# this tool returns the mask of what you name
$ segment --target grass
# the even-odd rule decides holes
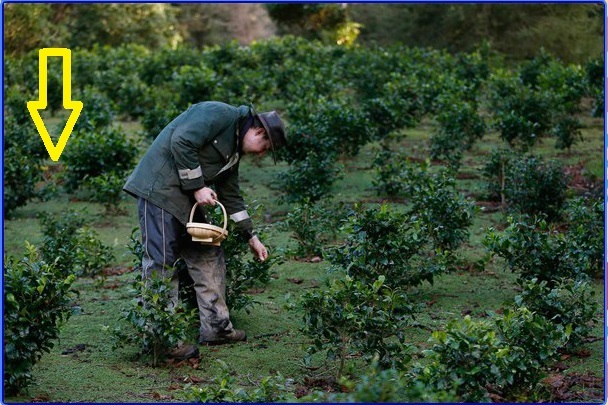
[[[249,313],[234,311],[231,315],[234,326],[247,330],[249,341],[238,345],[200,348],[202,357],[198,363],[167,364],[153,369],[148,358],[136,358],[136,347],[112,351],[112,338],[108,330],[119,325],[119,314],[134,298],[130,291],[134,272],[110,276],[102,283],[86,279],[77,280],[76,287],[81,294],[74,304],[82,310],[62,326],[61,336],[50,353],[44,355],[34,370],[35,382],[20,396],[4,398],[5,402],[180,402],[182,389],[193,381],[204,385],[220,372],[220,359],[235,373],[241,386],[251,388],[264,376],[277,372],[303,386],[305,377],[317,377],[319,372],[304,368],[302,362],[308,342],[300,330],[303,315],[291,309],[303,293],[319,287],[326,276],[327,262],[313,263],[287,260],[275,269],[271,282],[265,289],[251,294],[258,303]],[[442,328],[450,319],[458,319],[467,314],[474,318],[484,318],[487,311],[495,311],[517,294],[514,276],[497,261],[493,261],[483,272],[462,271],[437,277],[434,285],[425,284],[411,291],[412,297],[425,308],[408,331],[408,341],[421,349],[427,348],[431,332]],[[67,209],[86,209],[102,241],[114,248],[117,267],[129,267],[132,259],[126,249],[132,229],[138,226],[135,200],[129,197],[123,204],[126,215],[107,217],[100,205],[71,200],[66,194],[60,194],[46,203],[35,201],[17,210],[13,218],[4,222],[4,253],[20,256],[25,240],[40,245],[41,237],[37,213],[45,211],[59,216]],[[265,217],[268,236],[266,241],[275,255],[281,254],[294,244],[289,234],[278,229],[277,223],[290,208],[277,202],[276,174],[286,168],[284,162],[274,166],[268,155],[261,161],[245,158],[241,167],[242,187],[248,201],[263,204]],[[371,163],[374,145],[367,145],[356,158],[343,161],[345,176],[334,185],[334,202],[381,201],[372,187],[373,170]],[[582,165],[592,176],[603,177],[602,142],[603,124],[598,120],[587,120],[583,143],[576,145],[571,153],[556,152],[549,140],[535,150],[542,155],[556,158],[568,165]],[[581,355],[564,358],[565,373],[590,374],[602,378],[604,365],[603,328],[602,315],[598,314],[594,334],[599,340],[586,344]],[[471,230],[471,236],[463,254],[472,262],[484,254],[481,243],[487,227],[500,223],[503,214],[478,212]],[[397,143],[411,155],[424,158],[427,154],[428,126],[405,131]],[[476,175],[484,157],[499,140],[495,135],[490,135],[466,156],[463,172]],[[469,195],[479,194],[479,178],[458,180],[458,188]],[[598,280],[594,285],[598,302],[604,302],[603,284]],[[137,123],[130,122],[122,126],[133,136],[139,129]],[[357,363],[354,359],[349,369],[357,376]],[[194,333],[199,325],[191,325]]]

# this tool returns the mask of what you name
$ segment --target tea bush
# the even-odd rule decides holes
[[[445,158],[451,167],[458,168],[464,152],[470,149],[475,142],[481,139],[487,131],[487,126],[478,111],[477,103],[462,101],[462,95],[458,94],[448,94],[450,95],[440,96],[438,102],[438,113],[435,117],[437,126],[430,140],[430,152],[433,159]]]
[[[51,263],[58,271],[66,276],[70,274],[81,276],[95,277],[114,260],[114,255],[111,247],[105,245],[99,240],[97,232],[89,227],[88,222],[84,217],[84,212],[79,212],[69,209],[60,217],[42,212],[39,217],[42,230],[43,240],[40,249],[41,256],[47,263]]]
[[[186,106],[201,101],[215,99],[211,97],[215,88],[218,87],[218,78],[213,70],[204,64],[200,64],[192,66],[188,65],[176,69],[171,80],[172,91],[180,97],[177,101],[177,105]],[[225,100],[222,97],[217,100]]]
[[[354,106],[352,97],[339,95],[331,98],[322,97],[313,99],[309,94],[308,97],[299,101],[295,101],[288,106],[288,112],[290,123],[297,132],[301,132],[313,137],[315,149],[320,153],[319,149],[326,149],[325,154],[330,153],[345,156],[355,156],[363,146],[371,140],[372,134],[371,129],[372,123],[364,111]]]
[[[143,113],[141,120],[141,124],[143,128],[142,133],[143,138],[149,143],[154,140],[167,125],[188,107],[180,105],[178,99],[178,95],[174,94],[168,87],[150,88],[147,97],[152,105]]]
[[[299,402],[344,403],[403,403],[407,402],[420,403],[426,403],[457,402],[457,398],[452,392],[441,390],[414,379],[402,371],[393,368],[384,369],[378,365],[376,360],[363,373],[357,376],[358,380],[354,381],[344,377],[339,381],[343,392],[330,392],[316,391],[301,398]]]
[[[492,324],[487,321],[475,322],[468,316],[462,320],[449,322],[444,331],[434,331],[430,340],[432,348],[422,352],[429,361],[427,366],[420,366],[414,371],[417,379],[440,390],[454,390],[461,402],[480,402],[488,399],[488,394],[485,387],[489,384],[504,378],[502,374],[504,370],[498,366],[500,355],[504,356],[508,353],[494,331]]]
[[[594,101],[591,113],[593,117],[602,117],[604,114],[604,63],[603,58],[590,59],[584,66],[586,83],[586,92]]]
[[[62,157],[66,168],[63,174],[64,187],[69,192],[74,192],[81,186],[85,178],[96,177],[111,171],[124,171],[131,170],[138,151],[135,142],[129,139],[124,132],[116,128],[104,128],[94,131],[82,131],[72,134],[70,143],[66,148]]]
[[[372,184],[376,190],[379,196],[388,196],[392,197],[404,194],[405,184],[404,174],[408,163],[408,156],[402,151],[393,151],[385,145],[375,153],[373,162],[374,172],[374,177],[372,180]]]
[[[553,220],[559,217],[559,213],[566,199],[568,179],[564,172],[561,164],[553,160],[547,161],[535,156],[529,156],[513,161],[508,170],[508,179],[505,185],[505,195],[510,207],[522,213],[534,214],[543,213],[547,215],[549,220]]]
[[[582,123],[578,119],[569,116],[565,116],[558,121],[552,129],[552,134],[556,139],[555,147],[558,149],[566,149],[570,151],[572,146],[583,139],[581,131],[583,127]]]
[[[399,367],[407,362],[408,348],[404,340],[405,328],[412,317],[415,309],[404,293],[397,289],[392,289],[385,285],[386,277],[381,276],[372,283],[363,283],[347,275],[328,282],[324,290],[309,292],[303,295],[299,305],[304,314],[304,323],[303,332],[313,340],[307,351],[309,355],[326,350],[327,359],[338,361],[336,376],[340,378],[348,356],[355,352],[360,353],[364,359],[371,361],[376,355],[382,367]],[[310,357],[305,360],[310,363]]]
[[[584,263],[583,267],[589,269],[588,274],[592,277],[599,278],[603,277],[604,271],[604,201],[599,198],[576,198],[568,201],[565,206],[563,215],[567,224],[567,229],[565,232],[565,237],[569,242],[569,255],[575,257],[577,262]]]
[[[83,101],[83,108],[74,126],[73,132],[86,131],[91,131],[111,126],[114,119],[114,107],[110,99],[103,94],[97,89],[88,85],[77,99]],[[62,128],[57,131],[61,133]]]
[[[285,379],[280,373],[262,378],[258,384],[258,388],[248,391],[243,388],[238,386],[238,382],[233,373],[223,361],[217,360],[223,367],[219,375],[213,378],[210,384],[202,388],[191,385],[187,385],[181,395],[185,401],[199,403],[222,403],[226,402],[235,403],[263,403],[286,402],[296,402],[296,398],[293,392],[292,384],[290,379]]]
[[[279,201],[285,203],[304,203],[305,201],[316,202],[328,194],[335,180],[341,177],[342,166],[336,164],[335,159],[335,155],[321,151],[309,150],[305,159],[293,162],[287,172],[279,173],[278,182],[278,187],[284,193],[279,197]]]
[[[316,203],[306,202],[294,206],[288,213],[280,228],[284,230],[292,232],[292,236],[297,242],[297,246],[291,253],[294,257],[309,258],[316,256],[323,257],[329,242],[335,239],[337,232],[340,216],[335,209],[330,209],[327,203],[320,201]]]
[[[456,181],[446,169],[435,173],[431,172],[428,161],[419,164],[407,164],[403,173],[405,184],[404,191],[410,195],[411,207],[408,211],[412,222],[419,222],[423,234],[432,242],[431,246],[435,249],[454,251],[469,238],[469,228],[472,224],[475,211],[474,202],[466,199],[456,189]]]
[[[547,214],[549,221],[558,219],[567,195],[568,176],[564,172],[560,163],[554,160],[546,161],[540,157],[532,155],[519,155],[511,149],[502,148],[493,150],[486,160],[482,172],[487,181],[487,188],[491,197],[495,199],[500,196],[502,202],[507,204],[512,211],[530,214]]]
[[[370,139],[375,140],[385,139],[389,135],[395,131],[404,128],[412,128],[419,124],[422,118],[424,108],[422,99],[416,90],[420,87],[418,79],[411,75],[406,75],[393,73],[382,86],[379,92],[375,93],[372,97],[364,98],[361,103],[361,107],[368,118],[369,131],[371,131]]]
[[[25,205],[32,199],[40,195],[36,187],[39,181],[43,180],[42,160],[34,158],[20,147],[13,147],[4,149],[4,158],[3,203],[5,215],[9,217],[13,214],[16,209]],[[5,129],[5,136],[8,136]]]
[[[137,71],[134,72],[131,72],[123,77],[121,82],[117,89],[117,93],[113,95],[114,101],[117,105],[117,109],[124,115],[131,119],[140,119],[151,106],[151,101],[147,98],[148,94],[148,87],[141,79]]]
[[[454,390],[461,402],[480,402],[489,400],[489,389],[497,391],[509,399],[539,382],[546,367],[564,341],[564,333],[542,317],[523,308],[516,311],[507,311],[503,317],[496,317],[492,320],[474,321],[468,316],[461,320],[450,321],[444,331],[434,331],[430,340],[433,345],[431,349],[423,352],[429,363],[414,368],[415,378],[440,390]]]
[[[142,279],[142,274],[138,275],[133,283],[132,292],[137,296],[131,302],[131,306],[124,309],[120,319],[127,324],[125,329],[118,327],[111,332],[114,339],[113,349],[117,349],[129,345],[139,346],[142,354],[152,353],[152,363],[155,368],[161,357],[186,339],[190,325],[197,322],[198,316],[196,308],[188,311],[180,304],[173,303],[173,289],[170,278],[166,278],[154,271],[149,279]]]
[[[502,233],[493,228],[489,229],[483,243],[491,253],[504,259],[507,265],[512,271],[517,272],[519,281],[535,279],[546,281],[552,285],[563,277],[578,280],[586,280],[596,271],[586,257],[577,252],[578,246],[564,234],[551,229],[546,220],[542,218],[525,216],[511,216],[507,218],[508,226]]]
[[[534,392],[535,387],[546,375],[548,366],[557,358],[559,351],[566,343],[571,335],[569,326],[555,324],[549,319],[531,309],[524,307],[513,309],[506,308],[502,316],[495,317],[494,322],[498,337],[503,341],[508,349],[508,354],[503,358],[504,362],[500,366],[504,367],[505,379],[497,381],[499,390],[505,398],[516,399],[529,392]]]
[[[570,334],[566,345],[567,349],[576,349],[591,335],[594,319],[600,310],[600,306],[590,285],[586,281],[561,280],[552,287],[545,281],[540,281],[536,279],[532,279],[523,283],[523,290],[515,298],[515,306],[524,307],[542,316],[554,324],[564,329],[569,328]]]
[[[407,215],[392,211],[387,204],[366,209],[358,206],[350,213],[342,230],[346,236],[346,242],[328,254],[329,261],[336,267],[344,270],[353,279],[370,284],[381,276],[385,277],[387,287],[395,289],[399,288],[403,289],[420,284],[424,281],[433,282],[434,277],[447,271],[451,256],[448,252],[429,248],[424,230],[419,222],[411,220]]]
[[[120,209],[120,205],[126,196],[122,189],[128,176],[128,172],[119,173],[114,171],[110,171],[95,177],[86,177],[84,180],[84,187],[87,191],[89,201],[103,204],[106,214],[111,215],[116,215],[121,214],[125,211]]]
[[[31,95],[19,85],[15,84],[15,85],[5,87],[5,94],[4,99],[6,117],[11,117],[15,124],[19,126],[29,124],[33,130],[35,130],[29,110],[27,107],[27,102],[35,98]],[[45,151],[44,146],[42,145],[37,148]],[[20,141],[27,141],[23,138],[19,138]],[[26,142],[29,143],[33,144],[33,142]]]
[[[32,369],[45,352],[49,352],[54,346],[54,340],[59,337],[59,327],[71,316],[71,304],[77,293],[71,288],[76,276],[57,270],[54,265],[41,260],[34,246],[28,244],[26,254],[21,260],[5,256],[4,263],[4,364],[4,385],[5,393],[14,394],[20,392],[32,382]]]
[[[499,132],[501,138],[511,146],[521,151],[526,152],[537,143],[540,139],[548,134],[552,125],[552,117],[551,113],[554,100],[550,91],[536,89],[520,81],[515,75],[500,72],[489,79],[489,106],[493,115],[493,128]]]
[[[32,121],[26,106],[28,97],[17,87],[12,87],[6,90],[5,101],[5,115],[3,136],[4,144],[4,172],[3,185],[4,189],[3,198],[5,215],[10,216],[18,208],[25,205],[29,201],[38,197],[44,197],[44,190],[39,188],[38,184],[44,180],[44,160],[48,155],[41,139]]]
[[[483,176],[486,180],[486,184],[485,186],[488,194],[488,198],[494,201],[499,201],[504,205],[506,205],[505,187],[508,180],[508,172],[512,161],[518,158],[519,155],[512,149],[508,147],[503,147],[499,148],[493,148],[487,157],[481,170]]]

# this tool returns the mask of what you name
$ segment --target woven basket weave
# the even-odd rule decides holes
[[[192,237],[192,240],[207,245],[220,246],[221,242],[228,236],[227,227],[227,214],[223,205],[219,201],[215,201],[222,209],[224,219],[223,224],[223,228],[213,225],[205,223],[192,222],[195,211],[199,203],[195,203],[191,211],[189,221],[186,225],[187,231]]]

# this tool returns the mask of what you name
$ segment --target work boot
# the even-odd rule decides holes
[[[234,343],[242,341],[246,341],[247,337],[246,336],[246,332],[242,330],[234,329],[229,333],[220,336],[215,339],[203,339],[199,340],[199,344],[203,345],[207,345],[209,346],[226,344],[230,343]]]
[[[195,345],[185,344],[175,348],[171,350],[167,353],[167,357],[177,360],[183,360],[191,358],[196,358],[200,355],[198,347]]]

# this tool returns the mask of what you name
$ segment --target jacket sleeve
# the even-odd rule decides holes
[[[238,176],[238,165],[236,165],[227,177],[222,181],[215,183],[219,200],[224,205],[229,216],[236,224],[239,230],[247,239],[253,235],[253,222],[247,211],[245,203],[240,191]]]
[[[202,168],[201,168],[198,156],[199,151],[204,144],[212,139],[229,124],[228,120],[222,119],[222,115],[211,112],[205,111],[205,107],[194,106],[175,129],[171,137],[171,149],[178,173],[180,183],[182,190],[196,190],[205,186]]]

